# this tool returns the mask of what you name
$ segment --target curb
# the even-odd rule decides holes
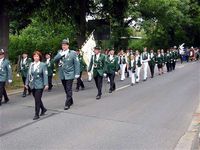
[[[175,150],[200,150],[200,103],[196,111],[193,115],[193,118],[191,123],[188,129],[185,133],[180,139],[178,142],[178,143],[175,148]]]

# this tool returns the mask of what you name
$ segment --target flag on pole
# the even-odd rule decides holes
[[[88,69],[90,62],[91,58],[94,53],[93,51],[95,46],[96,48],[96,42],[94,38],[94,30],[90,35],[86,41],[83,45],[81,49],[82,55],[83,53],[83,58],[87,66]],[[92,78],[92,75],[91,74],[87,74],[89,75],[89,80],[88,78],[89,82]]]
[[[81,50],[83,54],[83,58],[88,68],[89,66],[90,60],[92,56],[94,54],[93,51],[95,46],[96,48],[96,42],[94,38],[94,34],[93,36],[94,30],[90,35],[86,41],[83,45],[81,49]]]

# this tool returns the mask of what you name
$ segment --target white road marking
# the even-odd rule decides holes
[[[119,88],[116,89],[116,91],[117,91],[121,90],[130,86],[131,85],[126,85],[124,86],[123,86]]]

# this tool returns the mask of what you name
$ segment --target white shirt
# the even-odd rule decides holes
[[[46,61],[46,64],[49,64],[50,60],[50,59],[49,57]]]
[[[100,56],[100,53],[96,55],[96,61],[98,61]]]
[[[131,61],[131,67],[135,66],[134,65],[134,62],[136,61],[132,60]]]
[[[150,57],[153,58],[154,54],[153,52],[152,54],[151,52]]]
[[[69,49],[65,50],[63,50],[63,52],[65,56],[65,58],[66,58],[69,52]]]
[[[27,57],[23,59],[22,63],[25,64],[27,59]]]
[[[110,57],[110,62],[113,58],[113,55],[110,55],[109,59]]]
[[[2,63],[4,58],[0,59],[0,67]]]
[[[37,62],[34,62],[33,68],[34,66],[33,70],[34,68],[34,71],[39,68],[40,62],[41,61]]]

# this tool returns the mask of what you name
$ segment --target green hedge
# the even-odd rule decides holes
[[[32,20],[32,24],[28,26],[28,27],[21,31],[19,35],[10,35],[9,52],[9,58],[13,63],[17,63],[18,55],[22,55],[22,52],[27,51],[31,57],[31,55],[34,52],[32,51],[39,50],[43,52],[43,53],[48,52],[56,53],[59,48],[60,50],[60,44],[63,38],[69,38],[70,40],[70,44],[71,48],[76,46],[76,41],[71,37],[75,37],[73,30],[74,30],[72,26],[68,24],[57,24],[51,25],[47,23],[41,22],[36,20]]]

